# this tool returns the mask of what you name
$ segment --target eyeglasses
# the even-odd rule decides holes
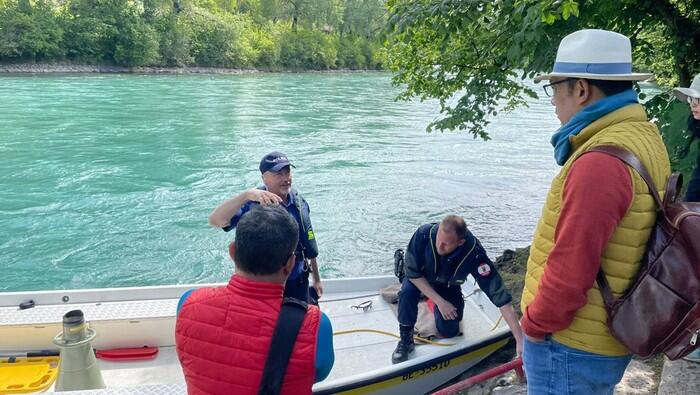
[[[560,84],[573,79],[571,78],[566,78],[566,79],[544,85],[543,87],[545,94],[549,97],[553,97],[555,91],[553,87],[558,84]]]
[[[353,305],[349,307],[351,307],[351,309],[361,310],[364,312],[366,312],[372,309],[373,304],[372,300],[367,300],[357,305]]]
[[[687,102],[692,106],[696,106],[700,105],[700,97],[697,97],[687,96]]]

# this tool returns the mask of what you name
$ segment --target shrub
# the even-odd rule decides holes
[[[196,64],[203,66],[222,67],[228,67],[235,68],[248,66],[251,62],[252,55],[249,50],[242,45],[242,33],[245,27],[244,18],[238,15],[226,14],[215,14],[200,9],[193,19],[193,36],[192,53]]]
[[[357,69],[361,69],[366,67],[367,59],[363,53],[362,40],[345,37],[339,40],[338,51],[338,68]]]
[[[0,10],[0,56],[4,57],[37,60],[49,59],[63,56],[64,52],[62,45],[63,31],[58,18],[51,4],[45,0],[38,0],[31,4],[28,0],[8,1]]]
[[[156,64],[159,59],[159,47],[158,36],[154,28],[146,23],[136,15],[132,15],[132,17],[122,19],[123,23],[118,29],[119,33],[116,39],[114,58],[115,63],[119,65],[130,66],[142,66]]]
[[[193,35],[191,23],[184,15],[171,14],[158,19],[157,26],[157,30],[159,38],[159,44],[160,58],[163,65],[168,66],[182,67],[193,63],[194,59],[191,53],[192,49],[192,41]]]
[[[289,31],[282,34],[280,38],[280,62],[283,67],[293,69],[303,69],[322,70],[336,68],[337,50],[337,39],[322,32],[305,30],[299,30],[296,32]]]

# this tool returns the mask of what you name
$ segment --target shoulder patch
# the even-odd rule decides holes
[[[486,263],[481,263],[478,267],[477,271],[482,277],[486,277],[490,275],[491,271],[491,270],[490,266]]]

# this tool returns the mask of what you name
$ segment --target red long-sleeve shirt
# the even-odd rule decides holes
[[[633,196],[633,184],[628,168],[623,162],[606,154],[593,152],[583,155],[574,162],[564,185],[562,193],[562,206],[555,234],[554,246],[550,252],[544,272],[541,278],[536,296],[524,313],[521,324],[524,331],[529,337],[536,338],[565,329],[570,326],[576,311],[587,303],[587,291],[592,287],[599,269],[601,258],[611,236],[631,205]]]

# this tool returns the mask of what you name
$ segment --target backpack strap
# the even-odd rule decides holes
[[[272,338],[258,393],[258,395],[275,395],[280,394],[284,378],[292,352],[295,343],[301,326],[306,314],[308,306],[307,303],[293,298],[285,298],[282,305]]]
[[[663,203],[659,195],[655,184],[647,170],[635,154],[628,150],[619,146],[611,145],[600,145],[592,148],[586,152],[600,152],[614,157],[622,161],[635,170],[640,175],[647,185],[650,192],[657,204],[657,210],[661,215],[665,216],[665,212],[664,207],[669,198],[673,197],[674,201],[677,192],[673,193],[669,197],[668,189]],[[609,315],[616,302],[606,277],[601,267],[598,271],[596,279],[603,298],[606,309]],[[671,182],[668,183],[667,189],[671,188]]]
[[[664,207],[668,205],[677,201],[677,198],[680,194],[682,186],[683,181],[683,177],[682,173],[676,172],[670,175],[664,197],[663,201]]]

